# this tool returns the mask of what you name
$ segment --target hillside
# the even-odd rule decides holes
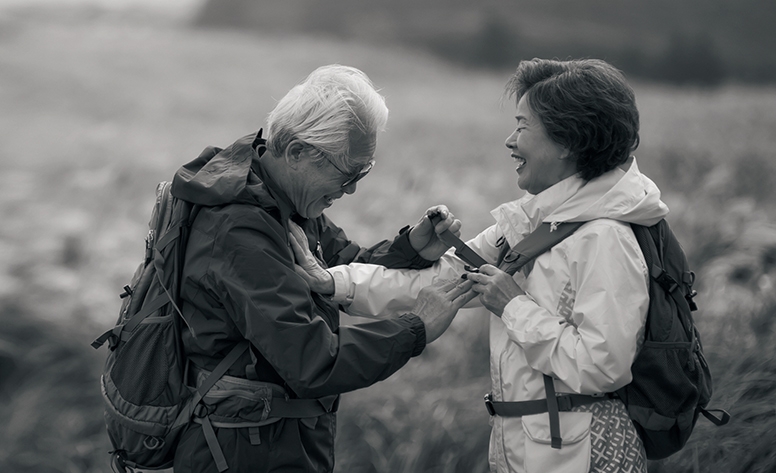
[[[776,20],[776,4],[757,0],[691,0],[679,2],[668,0],[590,0],[583,2],[568,0],[490,0],[475,2],[452,0],[411,1],[337,0],[322,2],[314,0],[269,0],[258,3],[250,0],[207,0],[195,20],[196,24],[284,34],[326,34],[334,37],[373,44],[391,43],[428,50],[468,66],[511,70],[519,60],[535,57],[604,57],[634,76],[671,82],[713,85],[727,81],[772,82],[776,80],[776,33],[772,25]]]

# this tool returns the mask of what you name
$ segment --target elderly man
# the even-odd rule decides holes
[[[365,249],[352,242],[322,213],[336,200],[355,191],[357,182],[373,168],[377,132],[384,128],[388,113],[384,101],[361,70],[340,66],[321,67],[283,97],[268,117],[266,141],[260,132],[244,137],[225,149],[207,148],[198,158],[182,167],[174,176],[172,192],[178,198],[204,206],[193,225],[185,257],[181,294],[185,321],[183,344],[191,365],[190,383],[201,382],[235,345],[247,340],[250,346],[211,391],[179,442],[174,464],[175,473],[228,471],[240,472],[289,471],[320,472],[333,470],[335,415],[340,393],[365,387],[387,378],[447,329],[459,307],[468,302],[471,282],[448,282],[421,294],[412,313],[352,326],[339,326],[339,305],[311,291],[295,265],[289,232],[296,232],[324,267],[355,262],[372,263],[395,268],[424,269],[448,249],[435,235],[445,230],[459,231],[460,223],[442,206],[432,207],[411,230],[405,227],[396,238]],[[428,215],[441,214],[443,220],[433,226]]]

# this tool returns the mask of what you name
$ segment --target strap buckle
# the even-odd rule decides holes
[[[215,406],[209,405],[203,402],[199,402],[194,408],[193,412],[193,416],[197,418],[203,418],[208,417],[215,412]]]
[[[555,396],[557,403],[558,409],[560,412],[564,412],[571,411],[574,406],[572,404],[572,400],[571,396],[567,395],[557,395]]]
[[[484,395],[484,400],[486,408],[490,416],[492,416],[496,415],[495,409],[494,409],[492,401],[492,393],[488,393]]]

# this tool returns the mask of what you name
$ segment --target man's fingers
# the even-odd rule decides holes
[[[446,291],[451,298],[454,299],[470,291],[474,283],[470,281],[459,280],[455,281],[451,281],[454,285],[446,290]]]
[[[465,295],[469,294],[473,292],[474,283],[470,281],[465,281],[465,282],[458,284],[452,293],[456,295],[456,297],[460,297],[461,295]]]
[[[445,221],[449,216],[449,212],[445,205],[438,205],[428,209],[424,215],[421,218],[419,222],[424,224],[428,222],[432,229],[435,229],[437,224]]]
[[[449,211],[445,205],[437,205],[430,208],[426,211],[426,215],[432,220],[436,218],[443,220],[447,218],[449,214]]]
[[[458,280],[454,281],[455,282],[455,286],[451,289],[451,292],[464,292],[468,291],[472,287],[474,283],[472,281],[464,280]]]
[[[446,280],[439,280],[428,288],[432,288],[441,294],[445,294],[450,299],[457,297],[457,296],[470,290],[473,284],[472,282],[466,281],[460,279],[456,280],[444,279]]]
[[[456,236],[460,237],[462,225],[461,221],[457,219],[454,219],[453,223],[452,223],[448,229],[448,230]]]
[[[445,205],[439,205],[428,209],[425,216],[433,226],[435,233],[440,233],[446,230],[456,221],[454,217],[447,208]]]
[[[434,286],[447,293],[455,289],[455,287],[459,284],[460,280],[444,279],[445,280],[440,280],[435,283]]]
[[[463,306],[476,297],[480,295],[480,294],[473,290],[464,293],[458,296],[454,301],[456,303],[461,305],[459,306]]]

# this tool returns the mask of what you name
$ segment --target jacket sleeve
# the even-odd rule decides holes
[[[344,231],[336,225],[323,214],[318,220],[320,238],[324,260],[329,267],[354,262],[376,264],[391,268],[399,268],[420,269],[429,267],[434,263],[421,257],[412,247],[409,241],[409,226],[405,226],[393,240],[384,240],[368,248],[361,247],[355,242],[348,239]]]
[[[569,281],[565,288],[552,288],[538,279],[528,286],[529,294],[515,298],[505,308],[502,318],[510,338],[522,347],[529,365],[534,369],[557,378],[575,392],[585,394],[612,392],[631,381],[630,367],[635,357],[639,341],[642,336],[648,302],[647,272],[637,242],[626,226],[596,225],[595,230],[569,238],[568,254],[553,261],[566,260],[569,267]],[[539,291],[557,291],[556,297],[541,298],[542,301],[556,301],[551,308],[538,304]],[[544,269],[535,266],[529,280]],[[535,291],[536,297],[531,297],[530,291]],[[573,302],[564,305],[563,300]]]
[[[268,216],[263,220],[256,216],[256,210],[235,211],[228,224],[221,226],[214,241],[208,274],[211,284],[239,332],[251,342],[295,392],[302,397],[318,397],[345,392],[368,386],[391,375],[425,347],[425,329],[421,320],[413,315],[352,326],[342,326],[336,334],[321,317],[315,315],[315,306],[306,283],[294,271],[293,257],[283,228]]]
[[[335,293],[332,299],[343,306],[348,314],[364,317],[384,317],[393,316],[410,311],[421,289],[441,279],[458,279],[465,271],[464,262],[457,257],[451,247],[432,267],[421,270],[391,269],[371,264],[361,264],[355,263],[345,266],[339,266],[328,269],[335,281]],[[499,250],[496,244],[501,231],[494,225],[466,243],[470,247],[488,261],[495,263]],[[480,307],[479,298],[474,298],[466,307]]]

